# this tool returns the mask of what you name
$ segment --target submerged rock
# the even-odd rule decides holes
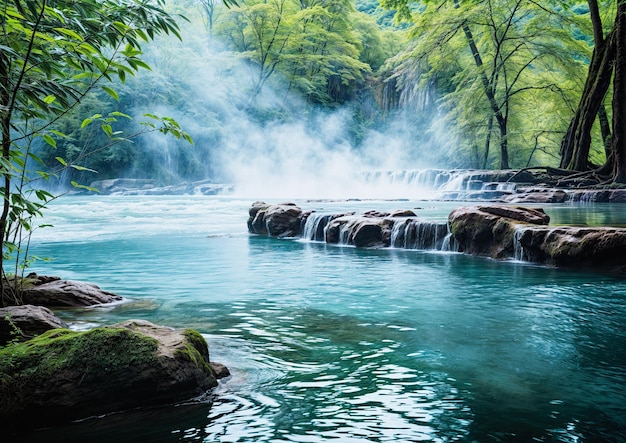
[[[207,343],[199,333],[193,330],[175,330],[139,320],[130,320],[110,327],[97,328],[84,332],[76,332],[65,329],[53,329],[25,343],[12,344],[0,349],[0,420],[5,425],[4,431],[25,422],[32,428],[139,407],[174,403],[202,395],[217,385],[216,374],[211,365]],[[229,372],[216,366],[222,376]]]

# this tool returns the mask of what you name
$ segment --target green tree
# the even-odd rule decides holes
[[[555,74],[573,68],[571,52],[578,50],[578,43],[570,38],[565,44],[569,34],[563,30],[563,24],[545,12],[543,7],[534,2],[521,0],[495,1],[491,0],[467,1],[421,2],[412,11],[411,2],[399,0],[382,0],[381,5],[398,10],[398,16],[413,21],[412,35],[415,39],[414,46],[401,57],[394,76],[404,79],[401,83],[410,87],[426,80],[439,82],[442,77],[449,79],[448,91],[444,91],[444,100],[456,124],[464,127],[473,140],[468,141],[475,151],[479,151],[476,135],[482,134],[484,145],[481,164],[486,167],[492,142],[496,139],[499,147],[499,168],[510,168],[511,143],[519,150],[526,144],[521,116],[528,111],[526,104],[532,102],[531,97],[540,94],[557,101],[564,93]],[[549,128],[534,128],[535,132],[545,133]]]
[[[352,23],[351,16],[355,11],[351,1],[314,1],[273,0],[269,1],[247,1],[239,8],[233,8],[219,26],[221,38],[254,68],[255,78],[250,100],[255,99],[267,81],[273,78],[287,80],[287,90],[297,90],[311,103],[327,105],[344,100],[349,94],[345,91],[362,80],[372,69],[360,59],[362,48],[358,33]]]
[[[79,2],[63,0],[17,0],[12,2],[2,1],[0,8],[0,124],[2,135],[2,153],[0,160],[3,181],[0,191],[3,202],[0,218],[0,231],[2,235],[0,294],[3,305],[11,297],[16,300],[10,286],[4,265],[8,258],[15,259],[16,276],[21,254],[27,254],[20,247],[23,234],[31,231],[33,218],[39,216],[45,206],[54,196],[38,187],[30,178],[29,163],[41,161],[32,151],[33,143],[40,140],[55,148],[58,139],[66,135],[54,128],[59,119],[72,111],[101,82],[118,78],[123,82],[126,77],[148,66],[141,58],[141,44],[149,41],[159,34],[179,35],[179,29],[174,17],[164,10],[164,0],[88,0]],[[112,126],[123,114],[115,112],[107,116],[97,114],[84,120],[82,126],[95,122],[100,123],[100,129],[110,138],[120,138]],[[185,135],[172,119],[164,119],[159,127],[151,123],[151,128],[181,136]],[[104,84],[99,87],[113,98],[118,98],[116,91]],[[80,168],[67,162],[60,157],[58,166]],[[49,178],[48,174],[38,171],[43,178]]]

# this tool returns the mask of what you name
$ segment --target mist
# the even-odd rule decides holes
[[[192,149],[156,134],[144,147],[144,155],[156,155],[164,168],[174,177],[182,149],[194,159],[204,179],[234,185],[237,196],[256,198],[313,199],[381,198],[385,199],[422,197],[431,190],[415,188],[411,183],[365,179],[373,171],[397,171],[444,167],[442,160],[447,149],[454,145],[436,112],[426,119],[409,106],[397,112],[376,129],[367,129],[357,138],[351,132],[354,127],[354,111],[350,106],[330,111],[315,110],[285,89],[278,81],[266,83],[260,94],[251,101],[253,82],[257,73],[254,68],[223,48],[218,41],[209,39],[207,34],[184,32],[182,43],[171,39],[151,46],[145,58],[153,68],[151,75],[179,79],[190,102],[170,108],[160,103],[152,110],[136,109],[134,113],[153,112],[175,118],[197,143]],[[137,175],[137,170],[126,175]]]

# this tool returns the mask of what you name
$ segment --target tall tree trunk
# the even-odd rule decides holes
[[[484,63],[471,30],[468,25],[465,23],[461,26],[469,46],[480,76],[484,92],[487,98],[501,133],[506,136],[507,130],[507,122],[496,99],[492,84],[487,77],[484,70]],[[507,143],[506,138],[501,139],[500,143],[501,151],[501,156],[500,169],[509,169],[508,158]],[[454,0],[454,8],[460,8],[460,0]]]
[[[611,149],[613,153],[614,163],[614,175],[613,180],[617,183],[626,183],[626,0],[620,0],[618,4],[618,9],[615,27],[616,39],[616,48],[615,69],[613,99],[613,134],[611,144]]]
[[[600,126],[602,137],[603,142],[605,149],[605,153],[608,159],[611,142],[611,123],[608,116],[605,105],[603,103],[599,109],[598,115],[598,119]]]
[[[588,0],[594,32],[594,49],[586,80],[577,110],[561,143],[561,155],[560,168],[582,171],[589,169],[588,157],[591,145],[591,133],[592,127],[610,85],[615,57],[615,46],[614,29],[604,39],[601,20],[599,13],[597,1]]]
[[[510,169],[509,163],[508,148],[508,137],[507,130],[506,119],[504,119],[504,124],[500,124],[499,119],[498,121],[500,129],[500,169]]]
[[[493,129],[493,119],[494,119],[493,115],[491,115],[488,120],[487,133],[485,143],[485,147],[482,166],[482,169],[486,169],[487,167],[488,160],[490,148],[492,131]]]

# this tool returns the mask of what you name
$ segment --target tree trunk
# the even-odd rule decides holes
[[[613,181],[617,183],[626,183],[626,0],[620,0],[618,4],[618,9],[615,27],[616,41],[615,74],[614,79],[613,102],[613,134],[611,144],[611,148],[614,160],[614,172]]]
[[[504,123],[501,123],[499,119],[498,121],[500,128],[500,169],[510,169],[509,163],[508,150],[508,139],[507,130],[506,119],[504,119]]]
[[[507,130],[507,120],[503,115],[500,107],[497,102],[493,88],[493,84],[489,80],[486,75],[484,69],[484,63],[471,30],[465,22],[462,28],[470,49],[480,76],[484,92],[487,98],[494,116],[500,129],[500,134],[506,136]],[[508,158],[507,144],[506,137],[500,139],[501,155],[500,169],[509,169]],[[460,8],[460,0],[454,0],[454,8]]]
[[[589,170],[588,158],[591,145],[591,133],[592,127],[610,85],[615,57],[615,46],[614,29],[609,33],[605,39],[602,33],[602,26],[596,1],[589,1],[591,17],[594,30],[594,49],[582,95],[576,112],[561,143],[561,155],[560,168],[582,171]]]
[[[611,139],[611,123],[609,120],[605,105],[603,103],[599,109],[598,115],[598,119],[600,126],[602,136],[603,144],[604,144],[606,157],[608,157],[610,151]]]
[[[482,166],[482,169],[487,169],[488,160],[490,148],[492,131],[493,129],[493,122],[494,116],[490,115],[488,122],[487,133],[485,143],[485,147]]]

